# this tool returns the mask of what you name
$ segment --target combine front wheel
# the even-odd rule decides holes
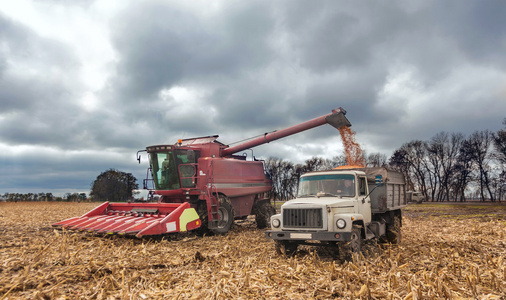
[[[201,220],[202,220],[202,224],[199,230],[200,234],[208,234],[210,233],[223,234],[229,231],[234,221],[234,211],[231,203],[228,197],[223,195],[219,195],[219,203],[218,214],[219,218],[218,222],[216,222],[214,227],[209,227],[209,221],[206,202],[202,201],[199,203],[197,211]]]
[[[219,195],[219,207],[218,211],[219,219],[217,227],[212,229],[213,233],[223,234],[229,231],[234,221],[234,211],[229,199],[229,198],[223,195]]]

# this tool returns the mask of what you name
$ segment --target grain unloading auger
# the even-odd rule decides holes
[[[326,124],[330,124],[337,129],[344,126],[352,126],[345,116],[346,111],[340,107],[331,113],[284,129],[268,133],[232,147],[223,144],[217,141],[218,136],[203,137],[181,140],[172,145],[157,145],[147,147],[145,151],[149,153],[150,163],[148,178],[144,180],[144,188],[148,190],[148,185],[154,186],[150,193],[160,196],[158,203],[114,203],[106,202],[80,217],[75,217],[53,224],[62,228],[102,233],[111,233],[136,235],[137,237],[187,231],[201,227],[216,233],[226,233],[235,219],[244,219],[249,215],[254,215],[259,228],[268,227],[270,216],[276,212],[270,203],[269,194],[273,184],[265,173],[263,162],[255,159],[248,161],[244,155],[233,155],[238,152],[313,128]]]

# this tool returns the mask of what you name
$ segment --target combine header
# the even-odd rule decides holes
[[[235,219],[244,219],[249,215],[254,215],[259,228],[268,227],[270,216],[276,212],[270,203],[269,194],[273,184],[265,173],[263,162],[255,159],[248,161],[244,155],[233,155],[238,152],[313,128],[326,124],[330,124],[337,129],[344,126],[352,126],[345,116],[346,110],[339,108],[328,114],[288,128],[268,133],[235,146],[230,147],[217,141],[218,136],[213,136],[179,140],[176,144],[148,146],[145,151],[149,154],[150,164],[148,171],[148,178],[144,180],[144,189],[148,189],[148,185],[155,187],[149,192],[160,196],[158,203],[112,203],[106,202],[82,216],[71,218],[52,225],[69,229],[105,233],[130,234],[138,237],[193,230],[199,228],[216,233],[227,233]]]

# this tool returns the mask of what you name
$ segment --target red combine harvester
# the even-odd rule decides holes
[[[270,203],[271,180],[265,175],[263,162],[255,160],[248,161],[244,155],[234,155],[235,153],[319,126],[329,124],[338,129],[343,126],[352,126],[345,116],[346,111],[340,107],[328,114],[282,130],[272,132],[232,147],[223,144],[217,141],[218,136],[204,137],[180,140],[175,145],[156,145],[145,148],[151,158],[148,173],[152,177],[144,180],[144,189],[150,181],[154,184],[153,194],[160,196],[158,203],[114,203],[106,202],[80,217],[75,217],[53,224],[53,226],[76,230],[104,233],[130,234],[139,237],[147,235],[156,235],[193,230],[201,227],[216,233],[224,233],[228,231],[235,219],[242,219],[254,214],[259,228],[268,227],[270,216],[276,212]]]

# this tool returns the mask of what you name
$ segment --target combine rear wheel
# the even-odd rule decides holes
[[[271,205],[269,201],[262,201],[257,204],[255,215],[255,219],[257,224],[257,228],[261,229],[268,228],[270,225],[270,217],[276,213],[275,208]]]

